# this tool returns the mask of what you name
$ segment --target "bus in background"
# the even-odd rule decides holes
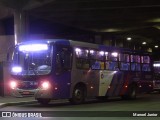
[[[42,104],[48,104],[50,100],[57,99],[69,99],[71,103],[78,104],[85,102],[85,98],[91,98],[106,99],[107,97],[118,96],[122,97],[124,99],[136,99],[137,94],[152,91],[153,87],[153,66],[152,59],[150,53],[132,50],[89,43],[74,41],[70,40],[56,39],[52,39],[54,40],[49,40],[26,42],[21,43],[16,46],[14,52],[12,59],[11,76],[12,74],[11,85],[12,91],[21,95],[34,94],[37,101]]]
[[[153,87],[153,91],[158,91],[160,94],[160,61],[154,61],[154,65],[153,63],[154,69],[154,76]]]

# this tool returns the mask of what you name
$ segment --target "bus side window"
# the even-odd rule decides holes
[[[126,53],[121,53],[119,56],[120,65],[120,69],[126,71],[130,70],[130,55]]]
[[[136,71],[136,63],[131,63],[131,71]]]
[[[104,51],[90,50],[90,65],[91,69],[100,70],[100,69],[103,70],[105,69],[104,59],[105,55],[104,57],[105,52]]]
[[[58,52],[56,55],[56,70],[57,72],[61,72],[62,70],[61,62],[60,58],[60,54]]]
[[[110,60],[108,69],[111,70],[117,70],[118,66],[118,62],[115,62],[111,61]]]
[[[101,69],[101,65],[99,61],[96,61],[92,60],[91,63],[91,68],[93,69],[97,69],[97,70]]]
[[[142,67],[142,71],[151,71],[150,64],[149,65],[150,61],[150,57],[148,56],[141,56]]]
[[[61,54],[62,68],[66,70],[71,69],[71,55],[69,51],[62,51]]]
[[[149,64],[142,64],[142,71],[151,71]]]
[[[76,68],[81,69],[89,69],[89,63],[88,54],[89,50],[85,48],[75,48],[76,56]]]
[[[141,67],[139,63],[136,63],[136,71],[141,71]]]

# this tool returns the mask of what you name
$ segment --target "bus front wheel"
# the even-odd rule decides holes
[[[85,98],[85,91],[82,86],[79,86],[75,87],[72,94],[72,98],[70,100],[71,103],[74,104],[80,104],[84,102]]]

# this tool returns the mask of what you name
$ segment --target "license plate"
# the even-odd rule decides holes
[[[23,94],[30,94],[30,92],[28,91],[24,91]]]
[[[33,86],[38,85],[38,82],[32,81],[30,81],[30,85]]]

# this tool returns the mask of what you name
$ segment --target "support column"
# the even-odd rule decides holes
[[[117,46],[116,39],[112,39],[112,46],[116,47]]]
[[[15,44],[19,43],[23,41],[26,41],[27,40],[28,32],[28,24],[27,15],[24,11],[20,10],[15,10],[14,13],[14,32]]]

